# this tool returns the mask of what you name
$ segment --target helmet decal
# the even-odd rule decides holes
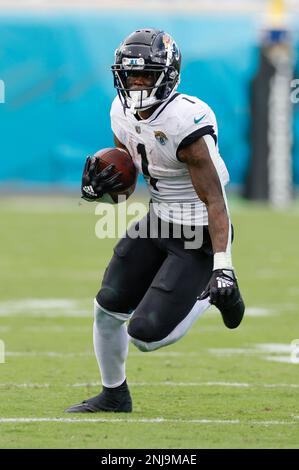
[[[138,66],[143,66],[145,65],[144,58],[141,57],[137,58],[130,58],[124,57],[122,60],[122,64],[125,66],[129,66],[134,65]]]
[[[171,37],[166,33],[165,33],[162,38],[162,41],[165,47],[165,49],[169,49],[170,46],[173,41]]]

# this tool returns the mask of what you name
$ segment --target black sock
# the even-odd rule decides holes
[[[111,393],[115,392],[124,391],[128,389],[126,378],[123,383],[117,387],[112,387],[114,388],[108,387],[103,386],[103,390]]]

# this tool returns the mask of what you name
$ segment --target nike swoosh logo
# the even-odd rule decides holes
[[[206,115],[207,114],[204,115],[198,119],[194,118],[194,123],[197,124],[203,120]]]

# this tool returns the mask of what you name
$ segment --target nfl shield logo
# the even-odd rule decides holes
[[[141,130],[140,126],[135,126],[135,129],[138,134],[142,133],[141,132]]]

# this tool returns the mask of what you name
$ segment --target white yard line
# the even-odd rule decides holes
[[[0,424],[31,423],[49,423],[53,422],[58,423],[74,423],[72,424],[81,423],[114,423],[137,424],[145,423],[156,424],[170,423],[181,424],[200,424],[235,425],[233,424],[242,425],[258,425],[262,426],[281,425],[299,425],[299,423],[295,421],[277,420],[270,420],[264,421],[254,420],[242,421],[238,419],[234,420],[224,420],[204,418],[200,419],[170,419],[161,417],[155,418],[111,418],[27,418],[15,417],[13,418],[0,418]]]
[[[130,385],[135,386],[146,386],[144,387],[157,386],[186,387],[214,387],[222,386],[242,388],[250,387],[252,385],[245,383],[240,383],[218,382],[175,382],[171,381],[151,382],[131,382],[130,380]],[[93,382],[89,383],[76,383],[70,386],[75,387],[101,386],[101,382]]]
[[[294,361],[290,356],[264,356],[263,359],[268,361],[281,363],[285,363],[293,365],[298,365],[298,359],[297,357],[297,361]]]
[[[268,353],[286,353],[290,354],[292,350],[291,344],[277,343],[262,343],[260,344],[256,344],[255,347],[260,351],[262,351]]]
[[[46,351],[6,351],[5,355],[15,357],[52,357],[69,358],[89,356],[94,356],[94,351],[78,352],[68,352]],[[129,356],[152,357],[150,358],[159,357],[198,357],[200,352],[191,352],[161,351],[163,352],[157,351],[153,352],[149,355],[142,352],[132,351]]]
[[[239,348],[209,348],[208,351],[209,353],[217,356],[226,357],[230,357],[236,355],[254,355],[263,360],[274,362],[287,363],[293,365],[298,365],[299,361],[299,358],[292,358],[292,351],[294,348],[291,343],[286,344],[282,343],[267,343],[255,344],[249,347]]]
[[[276,311],[273,309],[261,307],[247,307],[245,312],[246,316],[257,317],[265,317],[275,315]]]
[[[261,353],[253,348],[246,347],[244,348],[208,348],[207,351],[212,354],[219,356],[228,356],[244,354],[246,355],[251,354],[257,354]]]
[[[28,317],[44,316],[49,317],[71,317],[73,316],[92,317],[92,299],[48,298],[24,298],[26,299],[9,300],[0,302],[0,316],[11,317],[21,315]],[[246,307],[246,316],[259,317],[264,317],[277,314],[284,310],[290,310],[297,309],[297,304],[293,303],[284,304],[266,307],[262,306],[250,306]],[[101,269],[100,271],[89,271],[88,275],[92,277],[97,278],[104,273]],[[209,316],[220,316],[216,308],[212,307],[209,312]],[[68,271],[63,273],[64,276],[74,275],[73,271]],[[35,275],[41,275],[44,271],[39,272]],[[82,272],[75,275],[82,277]]]
[[[4,356],[11,357],[45,357],[66,358],[71,358],[80,357],[91,356],[95,354],[92,352],[83,352],[79,353],[69,352],[71,353],[52,351],[6,351]]]
[[[274,383],[270,384],[264,383],[248,383],[226,382],[221,381],[207,382],[178,382],[170,381],[148,382],[130,382],[130,386],[145,387],[161,386],[178,387],[220,387],[243,388],[292,388],[299,388],[299,384]],[[38,388],[61,387],[73,387],[77,388],[96,387],[101,387],[101,381],[96,381],[94,382],[89,382],[69,384],[60,384],[38,383],[0,383],[0,388]]]
[[[11,383],[7,382],[9,383],[0,383],[0,391],[2,387],[3,388],[34,388],[38,389],[43,388],[48,388],[53,386],[53,385],[46,383]]]
[[[13,317],[17,316],[32,317],[38,317],[42,318],[47,317],[53,318],[60,317],[62,318],[67,317],[88,317],[92,318],[92,299],[84,299],[80,300],[64,298],[52,299],[46,299],[31,298],[25,299],[4,301],[0,302],[0,316],[5,317]],[[90,307],[85,308],[85,305]]]
[[[250,347],[236,348],[210,348],[203,350],[207,353],[225,358],[237,355],[242,355],[255,356],[263,360],[275,362],[286,363],[293,365],[298,365],[299,360],[295,361],[291,356],[292,350],[291,344],[273,343],[264,343],[260,344],[254,344]],[[24,358],[31,357],[47,357],[69,359],[80,357],[91,357],[95,354],[91,351],[79,352],[40,351],[6,351],[7,358],[12,357],[20,357]],[[146,354],[135,350],[130,351],[130,356],[133,356],[153,359],[162,357],[163,358],[189,357],[200,358],[200,351],[194,351],[183,352],[175,351],[155,351],[150,354]]]
[[[0,310],[0,317],[11,318],[15,317],[44,319],[45,318],[83,318],[87,318],[92,319],[92,315],[89,311],[85,310],[79,310],[78,309],[71,311],[67,312],[66,310],[62,315],[60,311],[34,311],[23,313],[25,312],[9,312]],[[68,330],[66,327],[66,331]]]

